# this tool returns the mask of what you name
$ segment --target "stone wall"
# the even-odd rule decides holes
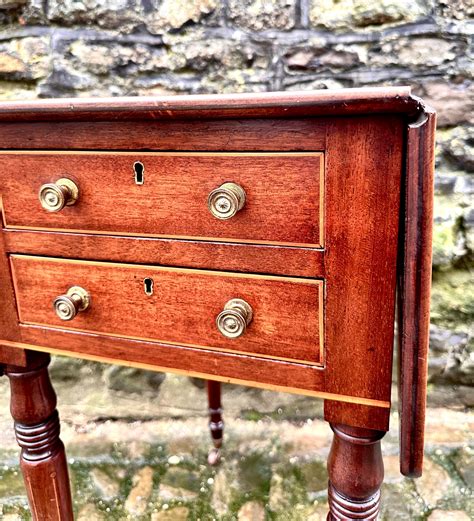
[[[45,97],[234,92],[354,87],[368,85],[409,85],[437,109],[439,116],[436,192],[431,380],[435,382],[473,384],[472,324],[474,302],[472,273],[474,240],[473,171],[474,165],[472,127],[474,116],[473,64],[469,46],[474,8],[468,0],[208,0],[0,0],[0,99],[27,99]]]

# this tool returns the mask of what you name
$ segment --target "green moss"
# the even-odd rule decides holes
[[[433,231],[433,265],[438,269],[446,267],[449,267],[456,257],[456,235],[453,229],[453,224],[448,221],[434,226]]]
[[[474,294],[473,273],[466,270],[456,270],[443,273],[435,273],[433,283],[431,305],[431,318],[432,322],[440,326],[452,329],[456,329],[467,331],[474,320]]]
[[[7,495],[12,496],[26,496],[26,492],[21,474],[18,468],[14,467],[15,468],[7,468],[1,471],[0,472],[0,498]]]
[[[464,511],[472,518],[474,518],[474,507],[471,496],[472,492],[466,485],[458,473],[455,462],[459,452],[459,448],[453,451],[444,452],[436,451],[430,455],[430,458],[445,469],[451,477],[453,484],[451,493],[445,496],[436,507],[443,510],[460,510]]]

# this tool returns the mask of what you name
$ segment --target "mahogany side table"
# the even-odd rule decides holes
[[[379,442],[389,427],[391,377],[395,313],[399,318],[401,473],[418,477],[422,470],[431,269],[431,235],[435,114],[404,87],[289,93],[7,102],[0,105],[0,194],[2,225],[0,232],[0,369],[11,380],[11,407],[30,507],[35,520],[73,520],[69,481],[54,392],[47,371],[50,353],[202,377],[209,380],[210,426],[217,450],[221,442],[220,382],[232,382],[324,398],[324,413],[335,434],[328,462],[330,520],[378,518],[383,467]],[[219,458],[215,450],[210,463]]]

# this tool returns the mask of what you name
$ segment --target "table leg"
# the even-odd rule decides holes
[[[356,520],[374,521],[378,518],[380,503],[380,487],[383,481],[384,472],[380,441],[385,432],[339,425],[331,424],[334,435],[333,441],[328,461],[329,485],[329,490],[328,494],[330,511],[328,515],[328,521]]]
[[[214,465],[218,464],[221,458],[221,449],[223,438],[223,431],[224,423],[222,417],[221,394],[221,382],[208,380],[207,383],[209,410],[209,414],[210,418],[209,425],[212,441],[213,439],[214,448],[209,452],[208,461],[210,465]]]
[[[39,354],[33,358],[34,362],[24,368],[7,366],[5,372],[10,381],[11,391],[11,412],[15,422],[14,425],[17,442],[21,448],[20,464],[34,521],[73,521],[73,514],[70,487],[64,447],[59,437],[60,429],[59,417],[56,408],[56,396],[48,375],[49,355]]]

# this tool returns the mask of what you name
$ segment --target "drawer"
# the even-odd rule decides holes
[[[46,258],[23,255],[11,255],[11,263],[20,321],[25,324],[34,324],[132,338],[144,339],[225,352],[252,354],[260,357],[291,360],[317,365],[322,364],[324,283],[320,280],[147,266]],[[87,309],[78,312],[72,320],[64,321],[58,317],[53,306],[56,297],[67,294],[71,287],[79,287],[86,291],[90,299]],[[65,299],[66,305],[72,299],[79,299],[81,291],[75,290],[76,294]],[[229,339],[218,328],[217,322],[227,335],[241,334]],[[61,299],[57,305],[65,304]],[[246,310],[244,302],[251,308]]]
[[[323,240],[324,155],[318,152],[290,153],[217,153],[41,152],[10,152],[0,153],[4,175],[2,194],[6,227],[19,227],[167,237],[263,244],[281,244],[297,246],[322,246]],[[62,184],[62,179],[72,180],[78,188],[77,200],[69,199],[73,203],[53,212],[42,209],[38,195],[41,187],[47,184]],[[75,191],[70,186],[67,198]],[[218,217],[210,212],[209,203]]]

